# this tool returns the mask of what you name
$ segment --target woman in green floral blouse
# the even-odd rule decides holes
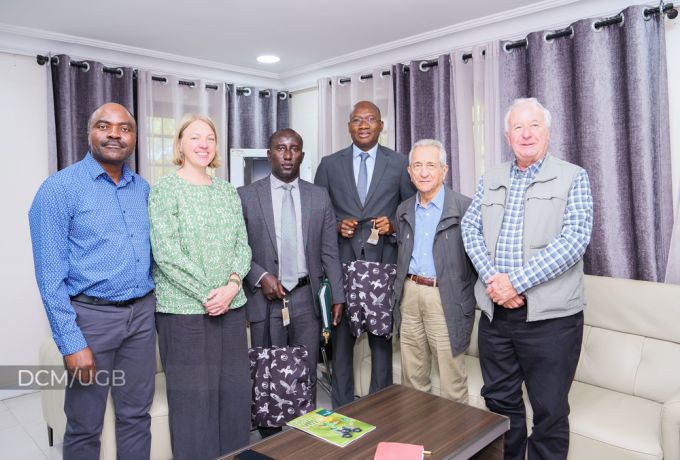
[[[251,386],[249,372],[244,305],[246,300],[240,283],[250,269],[251,255],[238,194],[228,182],[208,174],[206,169],[219,166],[216,129],[212,121],[203,115],[189,114],[181,121],[175,140],[173,161],[180,166],[176,172],[163,178],[153,187],[149,199],[149,209],[157,302],[156,318],[161,358],[166,377],[173,456],[176,460],[213,458],[249,443]]]

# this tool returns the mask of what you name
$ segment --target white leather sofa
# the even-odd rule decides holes
[[[163,460],[172,458],[168,420],[168,406],[166,392],[165,376],[160,365],[160,359],[157,351],[157,363],[155,379],[155,393],[153,402],[150,409],[152,442],[150,456],[151,460]],[[66,417],[64,413],[64,401],[65,391],[61,389],[42,390],[41,397],[43,416],[47,424],[50,438],[57,440],[63,439],[66,425]],[[101,438],[100,460],[115,460],[117,457],[115,431],[115,415],[112,400],[109,395]],[[40,351],[40,365],[58,365],[63,364],[62,357],[53,340],[49,338],[43,342]]]
[[[569,459],[578,460],[680,459],[680,286],[592,276],[586,276],[585,285],[588,304],[585,311],[585,325],[582,351],[570,395],[570,444]],[[471,345],[465,356],[470,404],[485,409],[484,401],[480,394],[482,383],[477,344],[477,327],[475,323]],[[355,384],[360,396],[367,394],[370,380],[370,353],[365,335],[355,347]],[[394,340],[394,383],[401,383],[401,367],[398,341]],[[434,364],[433,393],[439,393],[439,377]],[[532,410],[527,401],[529,418]]]

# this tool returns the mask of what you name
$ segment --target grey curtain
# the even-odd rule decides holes
[[[228,101],[228,128],[227,132],[229,148],[266,148],[269,136],[276,130],[289,127],[289,93],[275,90],[262,89],[253,87],[247,88],[238,88],[234,85],[229,85],[227,93]]]
[[[54,125],[49,134],[52,139],[56,140],[56,169],[62,169],[82,159],[89,149],[87,132],[89,115],[100,105],[107,102],[115,102],[124,106],[134,115],[134,84],[133,69],[125,67],[118,68],[116,73],[104,72],[104,64],[93,61],[80,61],[86,68],[72,66],[70,57],[66,55],[59,55],[52,59],[51,71],[52,93],[53,98],[51,106],[54,111]],[[128,165],[135,170],[135,155],[131,155]]]
[[[440,141],[445,146],[449,168],[449,174],[445,182],[455,190],[460,190],[460,180],[458,142],[455,119],[456,115],[452,87],[450,55],[442,55],[437,59],[436,64],[427,68],[421,65],[421,61],[410,61],[407,72],[404,65],[400,64],[392,66],[396,111],[395,130],[397,151],[408,154],[413,143],[424,138],[432,138]]]
[[[528,46],[500,52],[500,98],[503,112],[515,97],[536,97],[553,113],[550,153],[585,168],[589,174],[593,190],[595,215],[592,239],[585,258],[587,272],[598,275],[655,281],[664,281],[672,224],[671,173],[666,66],[663,21],[659,15],[643,18],[644,6],[631,6],[622,12],[624,20],[619,24],[593,28],[600,19],[585,19],[572,24],[572,38],[545,39],[551,31],[531,33],[527,38]],[[511,158],[511,151],[505,145],[504,158]]]

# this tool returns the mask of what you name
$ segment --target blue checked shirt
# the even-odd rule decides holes
[[[495,264],[491,262],[483,235],[483,228],[481,214],[481,204],[484,192],[483,176],[480,180],[473,200],[462,222],[462,235],[466,250],[481,279],[486,282],[492,276],[498,273],[507,273],[513,286],[518,293],[522,293],[534,286],[543,283],[560,275],[574,265],[583,255],[590,239],[592,228],[592,197],[589,180],[585,170],[581,170],[575,179],[569,193],[561,233],[524,265],[523,255],[524,197],[531,182],[542,166],[545,158],[523,171],[514,164],[511,169],[510,189],[506,201],[506,207],[495,253]]]
[[[149,185],[145,180],[124,166],[120,181],[117,186],[89,152],[84,159],[48,178],[39,189],[29,212],[29,220],[37,282],[57,346],[63,355],[72,354],[88,346],[76,320],[76,315],[69,298],[81,293],[113,301],[122,301],[143,296],[154,288],[151,272],[151,253],[149,237],[148,203]]]

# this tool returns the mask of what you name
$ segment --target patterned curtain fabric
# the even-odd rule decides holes
[[[235,85],[228,85],[228,148],[266,148],[269,137],[275,130],[289,127],[289,96],[287,92],[280,92],[276,90],[264,89],[254,87],[242,88]]]
[[[585,19],[572,24],[570,37],[549,39],[550,30],[528,34],[528,46],[506,51],[500,44],[500,106],[505,110],[516,97],[536,97],[553,113],[550,153],[585,168],[589,174],[593,190],[595,216],[593,234],[585,259],[587,273],[596,275],[663,282],[667,265],[673,218],[671,190],[671,167],[669,137],[668,98],[663,16],[655,15],[645,18],[643,14],[644,6],[632,6],[622,11],[623,20],[620,24],[598,27],[593,25],[601,19]],[[502,155],[506,160],[512,157],[506,144]]]
[[[162,76],[166,81],[159,81],[159,75],[143,70],[139,70],[137,79],[138,91],[138,145],[140,174],[153,185],[162,177],[176,170],[177,166],[172,163],[174,137],[177,125],[187,113],[198,113],[210,117],[217,128],[218,150],[222,164],[214,173],[219,177],[228,179],[227,158],[227,107],[226,84],[197,80],[179,79],[174,76]]]
[[[352,141],[349,134],[348,127],[349,118],[353,105],[360,101],[365,100],[372,102],[380,109],[384,128],[379,139],[379,143],[390,148],[395,149],[395,136],[394,99],[392,75],[384,69],[375,69],[371,71],[320,79],[318,83],[319,99],[319,151],[322,156],[326,156],[350,145]]]
[[[51,123],[52,114],[48,114],[48,125],[51,147],[50,174],[82,159],[89,149],[88,143],[87,126],[89,117],[96,108],[105,102],[115,102],[124,106],[134,115],[134,86],[133,69],[125,67],[118,68],[116,73],[104,72],[104,64],[93,61],[79,61],[85,68],[70,65],[73,61],[68,55],[59,55],[52,58],[50,69],[52,87],[48,94],[52,94],[52,100],[48,104],[48,108],[53,110],[54,124]],[[135,154],[128,159],[128,165],[134,170],[136,166]]]
[[[451,56],[447,54],[439,57],[434,65],[427,66],[427,61],[411,61],[408,66],[408,72],[403,64],[394,65],[392,71],[394,80],[396,115],[396,138],[398,151],[407,154],[414,143],[423,138],[432,138],[441,141],[447,152],[447,163],[449,167],[449,175],[445,182],[455,190],[460,190],[460,171],[458,135],[456,117],[455,99],[452,87]]]

